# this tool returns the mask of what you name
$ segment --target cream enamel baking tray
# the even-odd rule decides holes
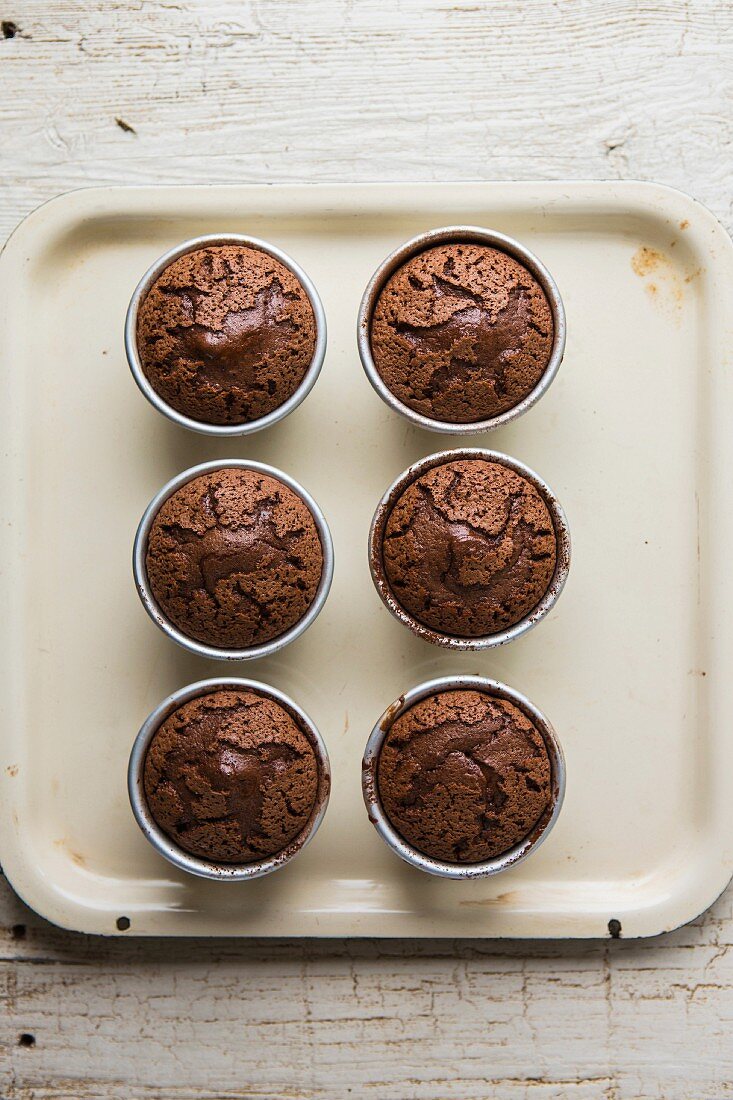
[[[624,936],[650,935],[689,920],[715,900],[733,872],[731,547],[733,247],[717,221],[689,197],[661,187],[638,183],[97,188],[66,195],[37,210],[11,237],[0,262],[0,333],[2,364],[2,730],[0,858],[10,882],[33,908],[57,924],[90,932],[139,934],[405,936],[601,936],[617,920]],[[563,293],[569,325],[566,358],[550,391],[524,418],[474,442],[508,452],[535,468],[556,490],[568,514],[575,548],[569,583],[553,613],[530,634],[497,651],[476,655],[440,651],[413,637],[384,610],[369,578],[366,547],[371,513],[388,484],[409,463],[453,441],[413,428],[383,405],[361,372],[354,334],[359,300],[370,274],[389,250],[422,230],[448,223],[480,224],[517,237],[547,264]],[[166,480],[189,465],[220,456],[250,457],[279,466],[302,482],[324,508],[335,540],[336,576],[326,609],[302,638],[272,658],[243,665],[239,673],[270,682],[293,696],[321,727],[333,764],[333,793],[325,822],[308,850],[277,875],[242,884],[207,882],[180,875],[150,848],[132,819],[124,774],[132,740],[145,716],[165,695],[193,680],[237,670],[188,655],[161,634],[142,611],[131,579],[130,556],[135,526],[147,502]],[[468,883],[432,879],[405,865],[384,846],[364,815],[359,760],[373,723],[390,701],[425,678],[453,672],[483,673],[525,692],[553,722],[567,754],[567,798],[548,842],[524,864],[495,878]],[[326,307],[330,340],[322,376],[306,402],[288,419],[250,438],[218,442],[171,425],[141,398],[126,366],[122,330],[129,296],[148,265],[165,250],[192,235],[230,231],[257,235],[289,251],[314,279]]]

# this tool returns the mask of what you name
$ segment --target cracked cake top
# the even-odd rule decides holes
[[[154,389],[172,408],[196,421],[220,425],[239,424],[259,419],[281,406],[297,390],[314,356],[317,325],[308,295],[297,277],[273,256],[254,248],[234,244],[204,247],[181,256],[164,269],[152,285],[139,309],[136,339],[143,372]]]
[[[416,478],[398,497],[385,523],[382,541],[382,560],[386,578],[398,603],[420,623],[443,634],[473,638],[493,634],[513,626],[533,610],[545,594],[554,575],[557,555],[556,537],[549,509],[535,486],[505,465],[483,459],[461,459],[436,466]]]
[[[171,714],[153,735],[144,764],[144,791],[149,810],[159,827],[178,845],[197,857],[217,862],[242,863],[261,859],[282,851],[307,826],[318,796],[319,765],[313,746],[289,712],[272,699],[249,690],[220,690],[188,701]]]
[[[434,859],[452,862],[480,862],[503,854],[527,837],[552,805],[551,765],[544,738],[527,716],[511,702],[473,689],[440,692],[419,702],[394,722],[387,734],[378,759],[377,782],[381,804],[392,825],[410,845]]]
[[[234,466],[202,474],[178,489],[162,504],[151,526],[146,556],[147,577],[153,596],[166,616],[187,636],[211,646],[237,649],[266,643],[287,631],[304,616],[315,599],[323,570],[323,552],[314,517],[301,497],[277,478]]]
[[[423,416],[450,423],[469,423],[490,419],[514,407],[534,389],[548,365],[554,341],[554,324],[550,305],[540,284],[528,269],[508,254],[483,244],[457,243],[430,248],[412,257],[387,280],[373,311],[370,330],[372,356],[380,377],[398,400]]]

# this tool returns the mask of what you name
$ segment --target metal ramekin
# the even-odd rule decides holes
[[[526,633],[550,612],[563,589],[568,575],[571,553],[570,531],[564,512],[554,492],[535,472],[521,462],[502,453],[482,448],[462,448],[432,454],[413,464],[395,480],[379,502],[371,524],[369,536],[369,562],[373,582],[383,602],[396,618],[419,637],[433,644],[457,650],[474,651],[500,646]],[[463,459],[479,459],[504,465],[524,478],[535,487],[546,504],[551,516],[557,544],[556,567],[549,586],[539,603],[522,619],[512,626],[500,632],[474,638],[444,634],[423,624],[406,610],[397,600],[386,577],[382,555],[382,542],[385,526],[397,499],[415,479],[437,466]]]
[[[310,626],[320,612],[326,600],[332,581],[334,566],[333,542],[325,516],[315,501],[297,481],[277,468],[255,461],[240,459],[222,459],[208,462],[189,468],[172,479],[157,493],[144,512],[137,529],[133,549],[133,573],[137,590],[146,611],[159,628],[172,639],[188,650],[206,658],[236,661],[254,659],[271,655],[296,639]],[[172,623],[155,599],[148,581],[146,566],[148,539],[153,521],[164,501],[184,485],[201,475],[225,468],[235,468],[251,470],[282,482],[300,497],[312,513],[320,539],[323,555],[323,570],[315,598],[305,615],[284,633],[266,643],[241,649],[229,649],[210,646],[192,639]]]
[[[313,282],[296,262],[279,248],[258,238],[240,234],[216,234],[199,236],[186,241],[165,253],[147,271],[133,293],[126,316],[124,337],[127,358],[134,378],[140,390],[152,405],[172,421],[201,434],[225,437],[246,435],[271,426],[291,413],[305,398],[315,384],[325,358],[327,335],[325,312],[320,298]],[[243,424],[219,425],[194,420],[172,408],[157,392],[145,376],[138,353],[137,340],[137,325],[139,309],[153,283],[172,262],[190,252],[206,247],[231,244],[249,247],[268,254],[276,259],[295,275],[305,289],[313,310],[316,326],[316,345],[311,363],[296,391],[281,405],[265,416]]]
[[[530,409],[544,394],[556,375],[564,354],[566,338],[566,320],[564,307],[557,285],[547,269],[535,255],[517,241],[501,233],[480,227],[459,225],[434,229],[411,239],[388,256],[378,268],[368,283],[360,304],[357,326],[357,341],[361,361],[370,383],[385,403],[397,412],[417,425],[431,431],[461,435],[475,434],[496,428],[517,418]],[[481,244],[498,249],[515,258],[532,273],[544,291],[551,308],[554,326],[554,337],[552,351],[543,375],[531,392],[513,407],[498,415],[482,421],[459,423],[438,420],[425,416],[398,400],[384,382],[377,369],[371,352],[371,322],[372,314],[384,285],[394,272],[416,254],[438,245],[464,242]]]
[[[307,845],[315,834],[325,814],[329,799],[331,779],[330,764],[326,746],[316,726],[305,712],[291,699],[281,691],[258,681],[238,678],[215,678],[197,682],[175,692],[166,698],[145,720],[134,742],[128,765],[128,793],[133,813],[142,832],[157,851],[178,868],[197,876],[212,879],[235,881],[258,878],[284,866]],[[161,830],[150,813],[144,791],[144,767],[148,748],[156,731],[171,713],[190,700],[220,690],[248,690],[270,698],[286,709],[312,744],[319,764],[319,784],[317,797],[310,819],[300,834],[291,841],[286,848],[270,857],[244,864],[217,863],[195,856],[179,847]]]
[[[384,841],[401,859],[423,871],[441,877],[464,880],[494,875],[521,862],[545,840],[558,817],[564,798],[566,782],[566,769],[563,751],[553,728],[545,716],[522,694],[500,682],[480,676],[467,675],[436,678],[420,684],[402,696],[387,709],[376,724],[367,742],[362,763],[362,791],[369,818]],[[378,792],[377,765],[383,743],[393,723],[418,702],[433,694],[454,690],[474,690],[512,702],[531,720],[544,739],[551,764],[552,784],[552,804],[521,843],[492,859],[476,863],[455,863],[433,859],[414,848],[394,828],[382,807]]]

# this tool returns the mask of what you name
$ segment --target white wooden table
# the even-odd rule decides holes
[[[62,0],[2,0],[0,18],[0,241],[37,204],[66,189],[98,183],[644,177],[692,191],[730,228],[733,223],[733,10],[727,0],[499,0]],[[1,1100],[106,1098],[171,1100],[240,1097],[402,1100],[561,1100],[724,1097],[733,1093],[733,889],[695,923],[656,941],[556,942],[233,942],[98,940],[60,932],[30,913],[2,883],[0,1093]]]

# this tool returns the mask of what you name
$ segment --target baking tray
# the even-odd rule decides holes
[[[0,262],[0,323],[4,396],[2,404],[2,731],[0,856],[12,885],[34,909],[57,924],[89,932],[130,934],[408,936],[601,936],[617,920],[624,936],[649,935],[681,924],[713,902],[733,873],[731,694],[731,476],[733,247],[721,227],[700,205],[676,191],[641,183],[480,183],[455,185],[288,186],[92,189],[64,195],[33,213],[11,237]],[[360,369],[354,333],[359,299],[369,277],[386,252],[421,231],[447,223],[479,224],[518,237],[546,262],[564,295],[569,326],[566,358],[550,391],[525,417],[475,442],[513,454],[539,472],[560,495],[573,532],[574,558],[567,589],[552,613],[534,632],[497,651],[467,655],[436,650],[410,634],[383,609],[368,574],[366,546],[371,512],[388,484],[408,464],[453,442],[410,426],[380,402]],[[335,536],[336,574],[326,609],[302,638],[272,658],[242,665],[242,673],[272,683],[294,697],[313,717],[326,739],[333,765],[333,793],[325,822],[308,850],[276,876],[235,885],[186,878],[161,859],[140,834],[126,801],[125,768],[133,738],[147,713],[172,689],[232,669],[188,655],[163,636],[142,612],[131,580],[130,555],[135,526],[148,500],[169,477],[193,463],[224,456],[251,457],[296,475],[322,505]],[[567,754],[567,801],[553,834],[531,860],[493,879],[466,883],[433,879],[405,865],[386,848],[366,819],[360,792],[360,755],[376,717],[407,687],[450,672],[486,674],[525,692],[553,722]],[[124,359],[123,326],[127,302],[141,274],[158,255],[188,236],[231,231],[268,238],[302,262],[324,298],[330,343],[322,376],[308,400],[284,422],[247,439],[217,442],[170,425],[139,396]]]

